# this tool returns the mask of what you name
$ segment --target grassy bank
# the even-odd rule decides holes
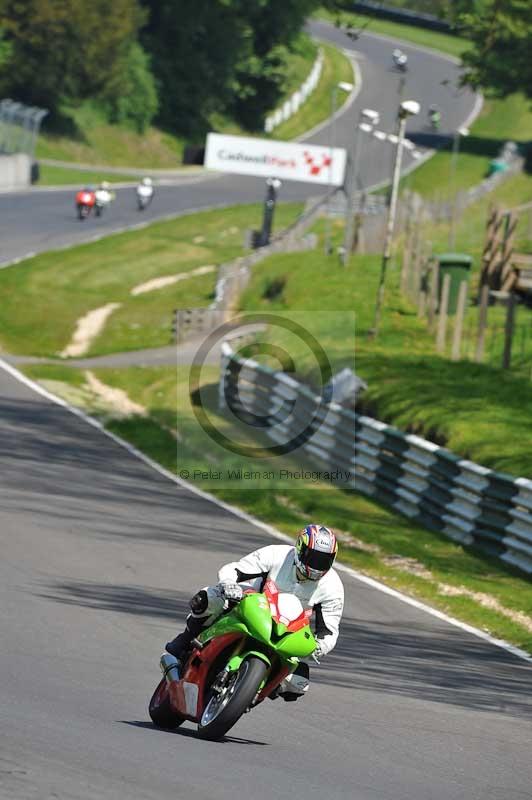
[[[223,482],[194,480],[195,484],[246,510],[290,535],[310,519],[324,519],[338,530],[341,541],[341,560],[395,588],[426,601],[433,606],[532,652],[532,584],[494,560],[466,550],[440,535],[426,531],[362,496],[320,483],[302,486],[294,481],[262,481],[251,489],[243,482],[233,482],[231,488]],[[213,444],[196,422],[188,393],[188,369],[167,367],[96,370],[95,375],[104,385],[120,389],[132,400],[145,408],[147,416],[123,416],[90,392],[80,372],[64,367],[32,366],[24,370],[49,388],[104,419],[107,426],[173,472],[214,469],[242,466],[242,460]],[[230,437],[237,434],[233,424],[216,410],[217,368],[205,369],[204,382],[214,388],[207,392],[208,410],[220,431]],[[247,461],[245,469],[273,469],[273,461]]]
[[[172,310],[177,307],[208,305],[213,299],[216,271],[188,278],[176,284],[135,296],[130,293],[133,288],[149,280],[226,262],[244,253],[245,230],[260,225],[262,206],[258,204],[183,216],[174,220],[153,224],[141,230],[109,236],[99,241],[56,252],[52,251],[32,258],[0,273],[0,291],[4,299],[0,313],[0,346],[9,352],[54,356],[70,342],[78,319],[90,311],[111,302],[121,304],[108,321],[103,333],[94,341],[89,353],[98,354],[170,344]],[[275,220],[276,230],[280,230],[295,220],[303,205],[282,203],[277,206]]]
[[[443,52],[455,57],[459,58],[468,47],[468,41],[456,36],[386,20],[376,18],[357,13],[342,12],[338,15],[325,9],[320,9],[314,13],[314,17],[334,24],[339,19],[342,25],[352,26],[356,31],[361,30],[370,33],[383,35],[409,43],[419,45]]]
[[[501,381],[501,371],[493,366],[471,364],[466,361],[454,363],[436,353],[434,339],[428,332],[426,325],[400,296],[398,285],[398,270],[393,268],[389,278],[382,328],[377,342],[367,339],[367,333],[372,324],[380,265],[379,256],[362,256],[354,258],[350,270],[341,269],[334,257],[330,257],[326,268],[326,257],[318,250],[308,254],[303,263],[291,254],[275,256],[265,261],[256,272],[240,303],[244,310],[322,312],[315,317],[319,335],[335,370],[352,365],[353,346],[342,332],[343,317],[339,312],[353,309],[356,314],[356,371],[369,385],[363,399],[367,410],[378,418],[446,444],[453,451],[492,468],[526,476],[532,474],[532,455],[523,431],[527,430],[532,412],[532,395],[528,371],[506,374]],[[302,378],[317,383],[309,358],[307,375],[304,361]],[[271,286],[282,286],[282,291],[272,300]],[[285,339],[276,331],[274,340],[281,345]]]
[[[516,142],[523,153],[529,147],[532,134],[532,109],[528,100],[521,94],[515,94],[502,99],[486,99],[479,116],[471,126],[469,136],[460,138],[459,151],[454,177],[451,173],[452,164],[451,143],[404,179],[401,186],[411,189],[430,199],[447,199],[453,196],[455,192],[466,189],[481,182],[488,174],[489,162],[498,155],[504,144],[508,141]],[[528,190],[532,197],[532,177],[529,177]]]

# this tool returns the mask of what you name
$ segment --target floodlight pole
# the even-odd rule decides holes
[[[328,255],[332,252],[332,233],[331,210],[331,201],[333,185],[333,152],[336,145],[336,123],[337,101],[338,89],[348,93],[352,91],[354,87],[351,83],[341,82],[334,85],[331,91],[331,122],[330,126],[329,157],[329,196],[327,202],[325,241],[325,254]]]
[[[368,131],[371,131],[374,125],[379,123],[379,114],[371,109],[362,109],[359,114],[356,131],[354,150],[348,184],[346,210],[344,242],[342,256],[343,267],[348,265],[353,246],[355,229],[354,226],[354,212],[356,196],[358,175],[358,165],[360,156],[361,144],[361,136],[364,129],[364,120],[368,120],[365,126]]]
[[[390,199],[383,254],[381,264],[381,270],[377,293],[373,326],[368,333],[369,337],[376,338],[379,331],[381,313],[384,297],[387,267],[391,256],[391,250],[394,232],[400,179],[404,140],[407,118],[419,112],[419,105],[414,101],[405,101],[399,106],[397,142]]]

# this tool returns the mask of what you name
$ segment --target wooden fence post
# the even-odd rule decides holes
[[[418,310],[417,314],[418,318],[423,318],[426,313],[428,290],[428,262],[425,262],[420,276],[420,283],[418,299]]]
[[[484,356],[485,342],[486,336],[489,298],[489,287],[486,282],[482,287],[480,296],[477,335],[477,340],[474,360],[478,363],[482,363]]]
[[[454,361],[458,361],[461,356],[461,349],[463,326],[465,314],[468,289],[468,284],[465,280],[460,283],[458,298],[457,308],[454,327],[452,347],[451,360]]]
[[[443,280],[442,291],[440,303],[438,323],[436,343],[437,352],[443,353],[445,349],[445,343],[447,322],[450,288],[451,276],[446,274]]]
[[[515,233],[519,217],[514,211],[507,214],[503,241],[501,249],[500,276],[500,289],[507,292],[514,281],[514,271],[512,267],[511,261],[513,253],[513,248]]]
[[[499,254],[499,250],[501,245],[500,234],[504,218],[503,213],[497,207],[491,207],[487,222],[485,242],[482,257],[482,267],[480,285],[480,292],[485,283],[489,285],[492,275],[496,270]]]
[[[515,293],[510,292],[507,302],[507,308],[504,333],[505,333],[505,337],[502,364],[502,369],[509,369],[511,365],[511,354],[515,320],[516,297]]]
[[[438,288],[439,266],[437,260],[433,257],[430,267],[430,285],[429,292],[428,315],[428,322],[431,333],[434,329],[434,322],[436,314],[437,304]]]

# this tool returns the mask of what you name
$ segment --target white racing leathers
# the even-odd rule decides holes
[[[265,579],[271,578],[280,590],[294,594],[300,601],[304,608],[313,608],[315,617],[315,633],[322,656],[328,653],[335,647],[338,636],[344,601],[344,592],[342,582],[333,568],[319,581],[298,581],[295,564],[295,547],[287,545],[271,545],[259,549],[237,561],[224,565],[219,571],[218,575],[220,582],[234,582],[243,583],[261,592]],[[204,614],[209,615],[204,624],[209,624],[223,612],[225,604],[221,593],[217,587],[206,587],[208,599],[208,607]],[[302,694],[308,690],[308,680],[305,674],[296,673],[284,680],[281,690]]]

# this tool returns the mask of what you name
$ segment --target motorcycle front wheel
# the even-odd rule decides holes
[[[218,740],[233,726],[249,707],[264,679],[268,669],[266,663],[257,657],[249,657],[243,661],[238,671],[232,674],[229,680],[221,690],[211,690],[207,696],[207,702],[198,725],[198,734],[201,739]]]
[[[169,729],[174,729],[181,725],[184,719],[172,709],[168,691],[166,678],[162,678],[150,700],[148,710],[151,718],[153,722],[157,727]]]

